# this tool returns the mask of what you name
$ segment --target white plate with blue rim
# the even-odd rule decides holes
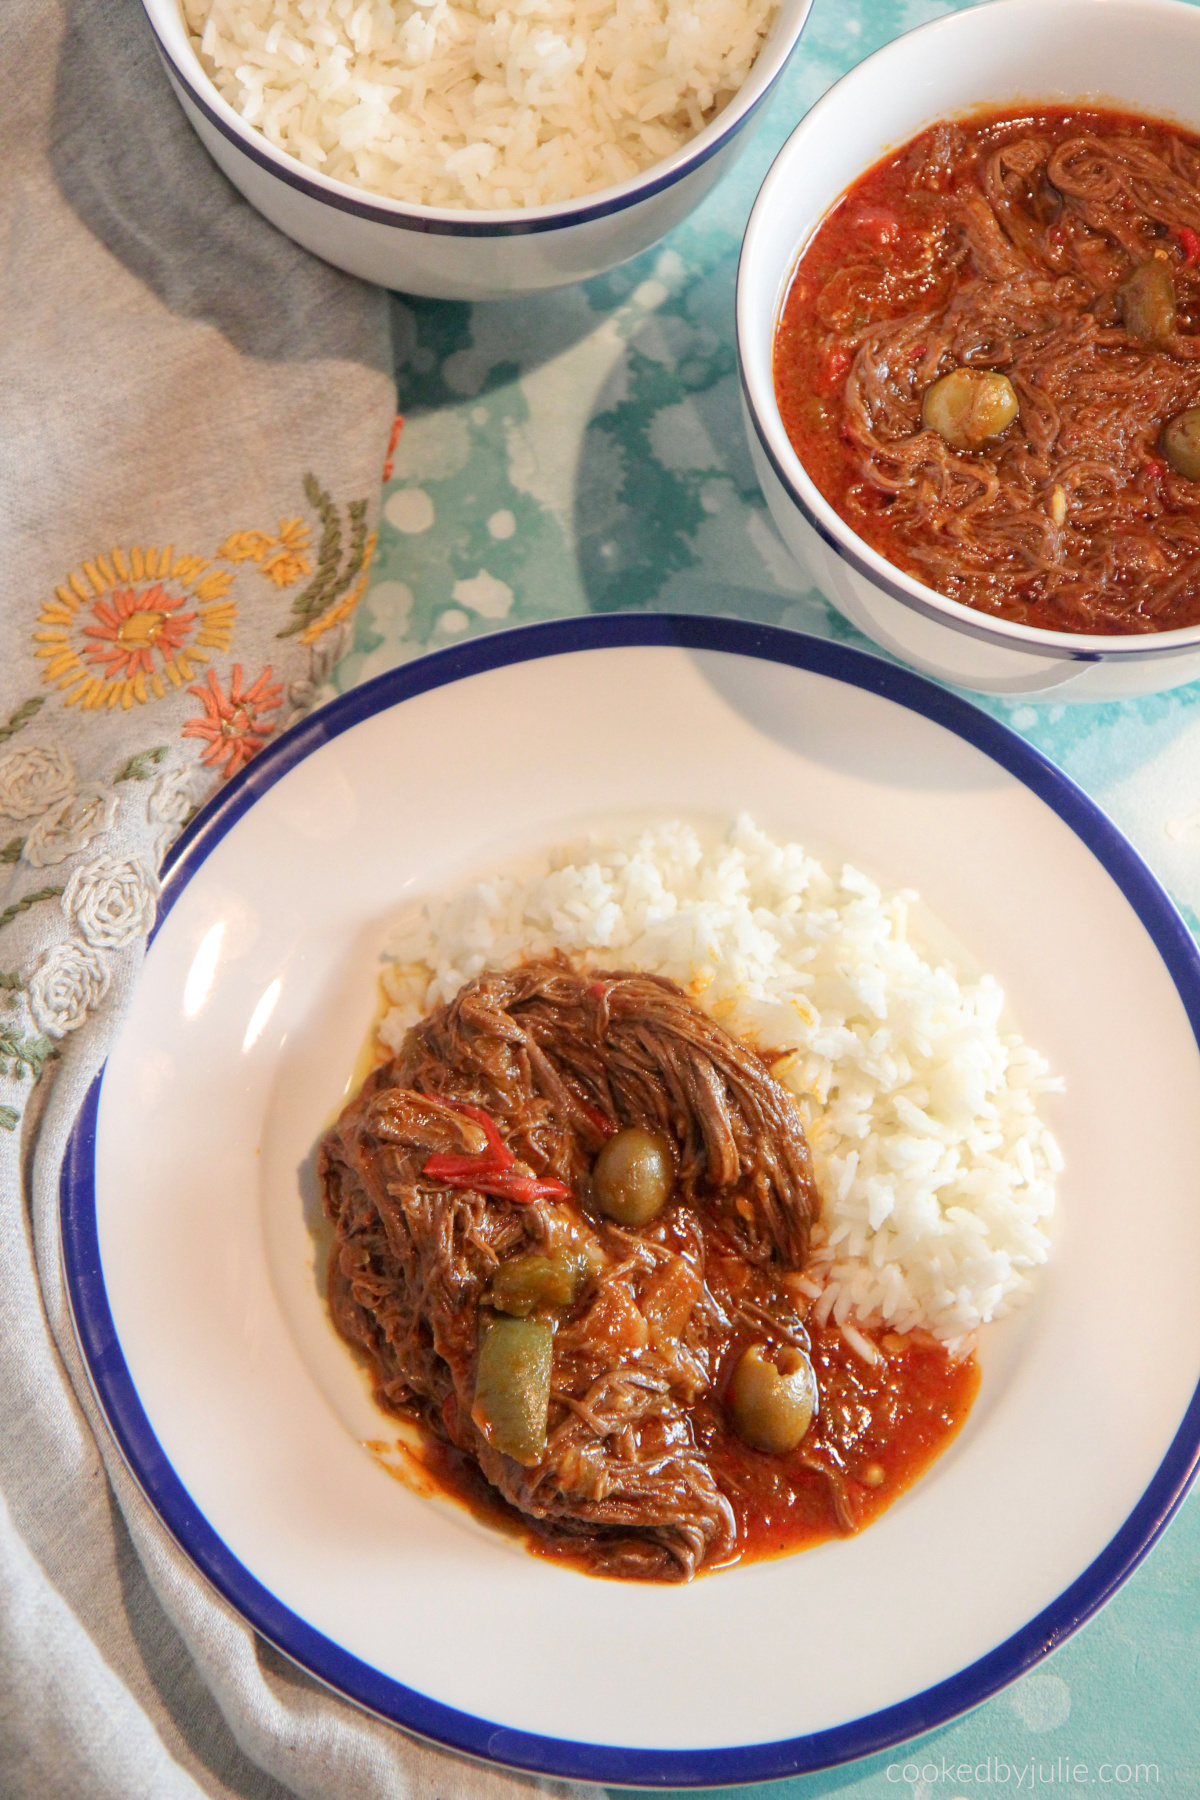
[[[716,1786],[793,1775],[879,1751],[947,1721],[1028,1669],[1100,1607],[1146,1552],[1184,1495],[1200,1452],[1200,957],[1170,900],[1116,829],[1060,772],[992,719],[921,678],[839,645],[718,619],[614,615],[504,632],[407,665],[341,698],[272,745],[205,810],[173,850],[154,936],[125,1023],[73,1131],[60,1188],[62,1249],[76,1330],[97,1396],[129,1467],[166,1526],[204,1575],[264,1637],[326,1684],[385,1718],[460,1752],[548,1775],[648,1787]],[[1065,1156],[1053,1253],[1030,1306],[982,1334],[980,1395],[960,1437],[916,1486],[862,1534],[672,1587],[595,1580],[532,1556],[456,1507],[399,1483],[363,1445],[388,1429],[325,1315],[309,1215],[312,1146],[342,1101],[376,1004],[379,958],[389,921],[412,900],[629,811],[730,818],[741,812],[910,888],[1005,988],[1016,1023],[1067,1081],[1052,1122]]]

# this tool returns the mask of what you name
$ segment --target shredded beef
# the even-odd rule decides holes
[[[735,1515],[709,1464],[701,1438],[712,1429],[711,1393],[730,1348],[747,1334],[807,1346],[808,1338],[778,1277],[803,1265],[817,1202],[807,1144],[794,1106],[754,1053],[707,1017],[670,981],[633,973],[579,975],[560,959],[479,977],[414,1029],[396,1060],[375,1072],[323,1142],[320,1166],[327,1210],[336,1232],[327,1291],[336,1327],[368,1358],[379,1402],[475,1460],[486,1479],[550,1545],[558,1542],[601,1574],[681,1580],[736,1553]],[[482,1315],[496,1270],[518,1256],[566,1249],[586,1259],[587,1284],[555,1320],[548,1437],[542,1460],[527,1468],[493,1448],[472,1419]],[[618,1227],[587,1204],[591,1163],[615,1129],[649,1128],[672,1147],[676,1181],[666,1212],[637,1230]],[[533,1195],[520,1200],[429,1177],[425,1164],[450,1168],[487,1150],[484,1115],[515,1161],[500,1187]],[[835,1455],[815,1462],[837,1490],[841,1480]]]
[[[1200,402],[1200,147],[1168,125],[1050,110],[1032,119],[938,126],[860,184],[831,218],[828,252],[818,231],[798,268],[817,284],[807,301],[784,314],[789,331],[810,331],[845,376],[819,432],[792,433],[806,463],[819,454],[819,436],[841,432],[842,461],[823,485],[834,506],[879,551],[950,598],[1017,622],[1086,633],[1150,633],[1200,622],[1200,489],[1164,458],[1160,437],[1167,421]],[[922,424],[922,396],[940,376],[962,368],[1003,373],[1017,391],[1019,419],[979,450],[959,450]],[[1176,296],[1176,325],[1164,342],[1148,341],[1129,330],[1121,292],[1133,272],[1152,260],[1170,273]],[[856,208],[887,192],[901,220],[899,243],[846,245]]]

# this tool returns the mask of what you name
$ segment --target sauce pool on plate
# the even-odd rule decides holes
[[[981,1374],[975,1356],[953,1359],[941,1345],[917,1332],[869,1365],[835,1326],[811,1329],[812,1358],[826,1405],[857,1410],[859,1430],[854,1522],[849,1528],[839,1517],[828,1482],[795,1451],[782,1456],[753,1451],[726,1427],[719,1404],[711,1406],[694,1423],[718,1482],[731,1501],[737,1521],[737,1551],[720,1568],[793,1554],[869,1525],[924,1474],[957,1436],[977,1396]],[[442,1440],[423,1433],[419,1444],[375,1440],[367,1446],[390,1474],[425,1498],[437,1493],[464,1506],[479,1522],[521,1540],[530,1552],[595,1573],[594,1558],[565,1539],[547,1540],[483,1478],[476,1461]]]

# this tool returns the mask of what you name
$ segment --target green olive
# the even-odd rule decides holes
[[[1176,415],[1167,422],[1162,435],[1162,451],[1173,470],[1189,480],[1200,481],[1200,406],[1188,408]]]
[[[1176,324],[1176,299],[1173,277],[1167,262],[1158,258],[1153,258],[1136,268],[1118,291],[1121,304],[1123,326],[1130,336],[1151,344],[1164,344],[1174,335]]]
[[[581,1257],[565,1252],[550,1256],[533,1253],[521,1255],[501,1263],[493,1276],[488,1298],[495,1309],[506,1314],[524,1318],[540,1306],[562,1307],[570,1305],[578,1296],[588,1272]]]
[[[959,367],[935,382],[925,391],[922,404],[922,424],[937,432],[953,447],[962,450],[974,450],[1005,430],[1017,416],[1020,404],[1011,382],[1002,374]]]
[[[546,1448],[554,1331],[547,1321],[530,1318],[501,1317],[484,1313],[480,1315],[480,1335],[472,1420],[491,1446],[524,1466],[536,1466]]]
[[[783,1452],[795,1448],[807,1432],[817,1405],[816,1379],[809,1359],[801,1351],[788,1347],[779,1352],[776,1361],[768,1360],[761,1345],[754,1345],[746,1350],[739,1361],[728,1390],[728,1404],[737,1435],[752,1448],[768,1452]]]
[[[674,1171],[670,1148],[663,1138],[642,1128],[632,1127],[620,1131],[607,1142],[597,1158],[593,1169],[592,1190],[596,1205],[606,1216],[623,1225],[634,1226],[645,1224],[660,1212],[668,1199],[673,1185]]]

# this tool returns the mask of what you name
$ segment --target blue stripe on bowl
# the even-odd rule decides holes
[[[240,130],[219,113],[169,51],[148,13],[147,18],[161,59],[175,82],[185,91],[191,104],[240,152],[271,175],[315,201],[352,216],[405,231],[431,235],[485,238],[528,235],[565,229],[610,217],[662,192],[695,171],[734,140],[771,95],[797,47],[811,11],[811,4],[790,49],[757,98],[739,114],[736,98],[729,104],[730,122],[709,142],[663,173],[655,174],[653,166],[634,190],[593,201],[565,202],[550,215],[498,219],[472,216],[446,217],[430,209],[395,201],[389,209],[363,198],[333,191],[313,179],[301,162],[284,152],[275,152],[251,125]]]
[[[1161,1465],[1123,1526],[1087,1570],[1022,1630],[955,1676],[892,1707],[823,1732],[774,1742],[697,1750],[624,1748],[522,1733],[430,1700],[350,1655],[279,1602],[232,1554],[197,1509],[163,1453],[138,1399],[115,1332],[101,1269],[95,1209],[95,1136],[103,1069],[88,1094],[69,1140],[60,1183],[60,1233],[73,1320],[94,1390],[129,1469],[174,1538],[206,1578],[256,1630],[314,1676],[385,1719],[449,1748],[511,1767],[556,1777],[650,1788],[735,1785],[803,1774],[876,1753],[949,1722],[1034,1666],[1097,1611],[1145,1556],[1183,1499],[1200,1459],[1200,1386]],[[800,668],[881,696],[927,718],[986,754],[1050,807],[1089,849],[1125,896],[1160,953],[1200,1045],[1200,955],[1183,920],[1151,872],[1100,809],[1051,763],[997,721],[922,677],[850,648],[773,628],[717,619],[652,614],[585,617],[500,632],[393,669],[334,701],[265,750],[203,809],[167,858],[159,924],[232,826],[292,767],[359,722],[417,695],[482,672],[550,656],[626,646],[668,646],[746,656]]]

